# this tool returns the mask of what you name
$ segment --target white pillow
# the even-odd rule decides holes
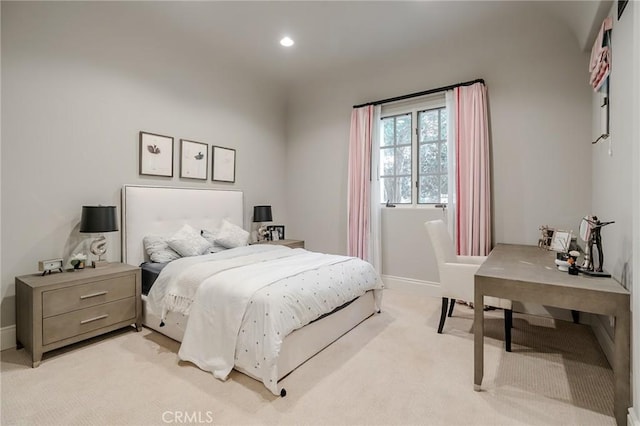
[[[216,253],[227,249],[227,247],[221,245],[216,242],[216,238],[218,238],[218,230],[211,231],[207,230],[202,230],[201,233],[202,237],[206,239],[211,245],[209,249],[209,253]]]
[[[228,248],[232,248],[249,245],[248,244],[250,233],[238,226],[233,224],[226,220],[222,220],[222,223],[218,231],[217,237],[215,239],[216,242],[221,245]]]
[[[180,254],[170,248],[165,237],[157,236],[144,236],[143,241],[144,247],[152,262],[164,263],[181,258]]]
[[[185,224],[181,229],[168,240],[168,246],[184,257],[201,255],[207,252],[211,245],[208,241],[201,236],[197,231],[187,224]]]

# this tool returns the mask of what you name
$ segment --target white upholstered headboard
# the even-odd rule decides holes
[[[222,219],[226,219],[239,226],[243,226],[243,195],[242,191],[189,188],[125,185],[122,189],[122,257],[124,263],[138,266],[148,258],[143,245],[143,238],[148,235],[171,235],[180,229],[184,224],[188,224],[197,230],[206,229],[212,230],[218,227]]]

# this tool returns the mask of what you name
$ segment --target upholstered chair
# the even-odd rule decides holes
[[[440,285],[442,300],[441,315],[437,333],[442,333],[446,317],[452,315],[456,299],[470,302],[474,301],[474,275],[486,258],[486,256],[462,256],[456,255],[454,246],[445,224],[442,220],[435,220],[424,223],[426,227],[437,261],[440,279]],[[511,352],[512,302],[508,300],[485,296],[484,301],[486,305],[504,309],[506,351]]]

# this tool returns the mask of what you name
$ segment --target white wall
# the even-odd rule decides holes
[[[634,110],[634,94],[631,89],[637,79],[633,68],[635,59],[634,40],[633,9],[638,6],[631,1],[627,6],[621,20],[617,20],[617,4],[613,5],[610,13],[613,18],[612,41],[612,59],[610,79],[610,117],[609,138],[592,146],[592,203],[590,212],[603,221],[615,221],[615,223],[604,227],[601,232],[604,257],[604,269],[625,287],[631,290],[633,277],[633,243],[634,216],[633,196],[634,158],[633,154],[635,145],[633,124],[637,119],[637,114]],[[613,329],[608,317],[598,315],[592,322],[596,336],[604,348],[612,347]],[[592,93],[593,126],[592,135],[594,141],[602,132],[600,120],[602,98],[600,94]]]
[[[610,14],[613,18],[612,41],[612,59],[610,79],[610,138],[592,147],[592,200],[591,213],[597,215],[602,220],[615,220],[615,224],[609,225],[601,230],[604,256],[604,269],[632,292],[632,311],[639,312],[640,302],[636,291],[639,279],[637,273],[640,254],[640,180],[638,172],[640,165],[640,128],[638,118],[640,114],[640,85],[638,77],[640,73],[640,5],[636,2],[629,2],[620,20],[617,19],[617,3],[613,5]],[[640,322],[638,315],[633,315],[632,335],[632,354],[633,398],[631,424],[640,424],[640,398],[638,388],[640,375],[638,349]],[[610,344],[614,332],[607,317],[599,316],[593,322],[595,332],[603,347]],[[600,96],[593,93],[593,138],[600,135]]]
[[[70,255],[87,235],[77,233],[82,205],[103,204],[120,205],[120,189],[123,184],[137,184],[232,188],[244,191],[246,227],[250,226],[251,207],[256,204],[273,204],[276,222],[286,221],[284,185],[285,178],[284,105],[282,89],[229,63],[225,58],[204,55],[199,44],[185,35],[171,31],[149,19],[144,3],[2,2],[2,254],[2,327],[14,323],[14,276],[36,272],[38,260]],[[224,184],[179,179],[179,138],[237,149],[236,184]],[[138,173],[138,133],[142,130],[175,137],[174,178],[141,177]],[[120,237],[118,233],[107,234],[109,241],[108,260],[120,260]]]
[[[287,117],[287,160],[289,176],[296,177],[287,181],[288,207],[292,232],[306,240],[308,246],[316,250],[346,253],[346,189],[349,122],[352,105],[484,77],[488,88],[492,144],[494,238],[496,242],[536,244],[539,234],[538,227],[543,224],[577,231],[579,220],[591,206],[591,94],[588,86],[587,57],[580,49],[575,37],[564,25],[550,18],[528,13],[521,19],[503,19],[499,16],[478,28],[461,28],[457,38],[435,43],[425,40],[424,48],[350,67],[297,86],[291,94]],[[425,258],[424,243],[426,236],[420,219],[405,224],[411,228],[402,233],[383,230],[383,274],[425,280],[438,280],[431,267],[417,264]],[[398,208],[383,214],[387,226],[403,220],[405,213]]]
[[[615,224],[606,226],[601,230],[604,256],[604,268],[626,287],[630,287],[630,273],[632,254],[632,204],[631,189],[633,158],[631,154],[633,149],[633,122],[638,119],[633,114],[633,93],[630,89],[634,83],[633,66],[634,58],[632,8],[637,6],[630,1],[621,20],[617,21],[617,6],[612,11],[613,20],[612,41],[612,62],[610,80],[610,136],[607,140],[599,142],[591,148],[592,156],[592,198],[591,213],[597,215],[600,220],[607,221],[615,220]],[[594,141],[600,134],[599,119],[600,95],[593,93],[594,112],[592,137]]]

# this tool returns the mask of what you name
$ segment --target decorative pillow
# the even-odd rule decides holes
[[[194,229],[186,223],[181,229],[168,240],[168,246],[184,257],[201,255],[209,251],[211,244],[205,239]]]
[[[144,247],[152,262],[163,263],[169,262],[177,259],[181,257],[177,252],[170,248],[165,237],[157,236],[146,236],[143,240]]]
[[[216,238],[218,237],[218,230],[212,231],[206,230],[202,230],[201,233],[202,237],[206,239],[211,245],[209,249],[209,253],[216,253],[227,249],[227,247],[221,245],[216,242]]]
[[[233,224],[226,220],[222,220],[222,223],[218,231],[217,238],[214,240],[219,244],[228,248],[232,248],[249,245],[248,244],[250,233],[238,226]]]

